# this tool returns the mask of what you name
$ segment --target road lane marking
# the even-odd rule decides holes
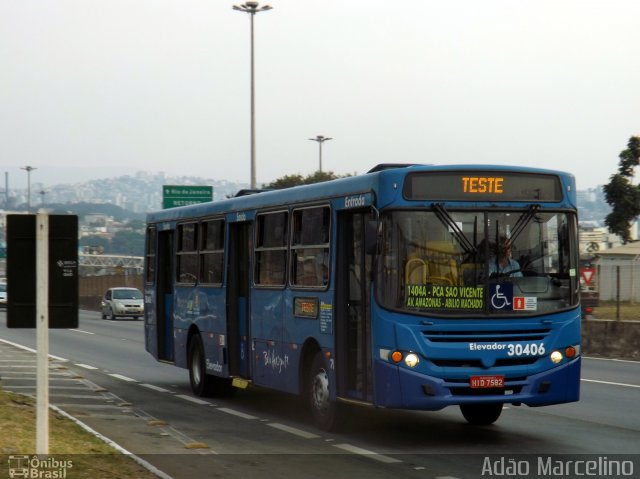
[[[240,417],[245,419],[252,420],[258,419],[257,417],[237,411],[232,409],[226,408],[218,408],[218,410],[226,413]]]
[[[89,399],[93,400],[102,401],[104,400],[104,398],[95,394],[91,395],[71,394],[50,394],[50,397],[60,398],[81,399]]]
[[[300,437],[308,439],[319,438],[320,436],[309,432],[288,426],[283,424],[277,423],[269,423],[268,426],[293,434]]]
[[[606,358],[590,357],[586,357],[585,355],[584,359],[599,361],[619,362],[624,363],[628,363],[639,364],[640,362],[640,361],[634,360],[629,360],[613,358]]]
[[[99,368],[89,365],[80,363],[76,363],[75,366],[81,367],[90,370],[96,370]]]
[[[65,411],[54,405],[50,405],[50,408],[54,410],[76,424],[83,429],[117,450],[119,452],[134,460],[134,461],[162,479],[173,479],[169,475],[161,471],[150,463],[137,456],[105,436],[101,434]]]
[[[50,385],[49,388],[51,390],[55,389],[60,390],[60,389],[71,390],[86,391],[86,387],[84,386],[54,386]],[[32,389],[36,386],[32,385],[17,385],[15,386],[10,386],[12,390],[15,389]]]
[[[94,335],[95,333],[78,329],[71,329],[70,331],[78,333],[88,334],[90,335]]]
[[[169,393],[170,391],[166,389],[154,385],[148,384],[140,384],[140,386],[150,389],[160,392]]]
[[[399,463],[403,461],[379,454],[372,451],[348,444],[336,444],[332,446],[364,457],[373,459],[380,462],[389,463]]]
[[[185,395],[177,395],[174,397],[178,397],[196,404],[203,405],[211,405],[212,403],[200,399]]]
[[[28,351],[33,353],[37,353],[38,352],[34,349],[24,346],[20,344],[9,341],[4,339],[0,339],[0,342],[2,342],[6,344],[14,346],[23,350]]]
[[[57,361],[63,362],[67,362],[69,361],[68,359],[57,356],[56,356],[49,354],[48,357]]]
[[[66,409],[72,409],[76,408],[78,409],[99,410],[112,410],[123,411],[122,407],[114,405],[96,404],[71,403],[70,403],[63,404],[56,404],[59,408]]]
[[[640,388],[640,385],[636,385],[630,384],[621,383],[605,381],[586,379],[582,378],[581,381],[597,383],[602,384],[619,386],[636,388]]]
[[[109,374],[111,377],[122,380],[128,382],[137,382],[137,380],[131,378],[118,374],[113,373],[114,374]]]

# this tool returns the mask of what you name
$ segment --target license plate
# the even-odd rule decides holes
[[[470,376],[470,388],[504,388],[504,376],[500,375],[487,375],[485,376]]]

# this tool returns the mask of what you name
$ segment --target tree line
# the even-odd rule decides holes
[[[612,211],[605,219],[605,223],[611,232],[620,236],[625,244],[632,241],[631,226],[640,214],[640,185],[634,185],[632,181],[635,169],[640,164],[640,136],[633,136],[628,140],[627,148],[620,153],[618,171],[610,177],[610,182],[603,186],[606,201],[612,207]]]

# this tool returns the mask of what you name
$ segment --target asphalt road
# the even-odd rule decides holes
[[[249,389],[225,400],[195,398],[190,391],[187,371],[156,362],[144,349],[142,320],[101,320],[98,313],[81,311],[79,329],[50,331],[50,354],[56,357],[51,367],[62,375],[51,377],[52,402],[111,439],[176,478],[223,477],[291,477],[374,478],[399,477],[434,478],[476,478],[500,474],[486,469],[494,460],[541,461],[552,455],[561,454],[596,460],[634,460],[635,475],[640,474],[640,414],[636,413],[640,398],[640,362],[583,358],[581,402],[544,408],[508,407],[495,425],[475,428],[465,423],[457,407],[435,412],[353,409],[339,433],[327,433],[313,428],[299,398],[267,390]],[[0,311],[0,339],[35,348],[35,330],[6,329],[4,312]],[[28,374],[3,371],[0,365],[3,388],[29,392]],[[2,342],[2,349],[16,350],[16,356],[34,358],[33,354]],[[561,477],[572,477],[571,471],[563,470]],[[552,456],[563,462],[568,456]]]

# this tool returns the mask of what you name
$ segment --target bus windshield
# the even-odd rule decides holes
[[[576,234],[576,219],[573,213],[562,211],[540,211],[536,204],[522,210],[500,210],[450,211],[435,203],[430,210],[403,210],[387,212],[382,218],[383,224],[382,254],[378,265],[377,298],[385,308],[419,314],[447,316],[494,316],[544,314],[578,306],[577,247],[572,240]]]

